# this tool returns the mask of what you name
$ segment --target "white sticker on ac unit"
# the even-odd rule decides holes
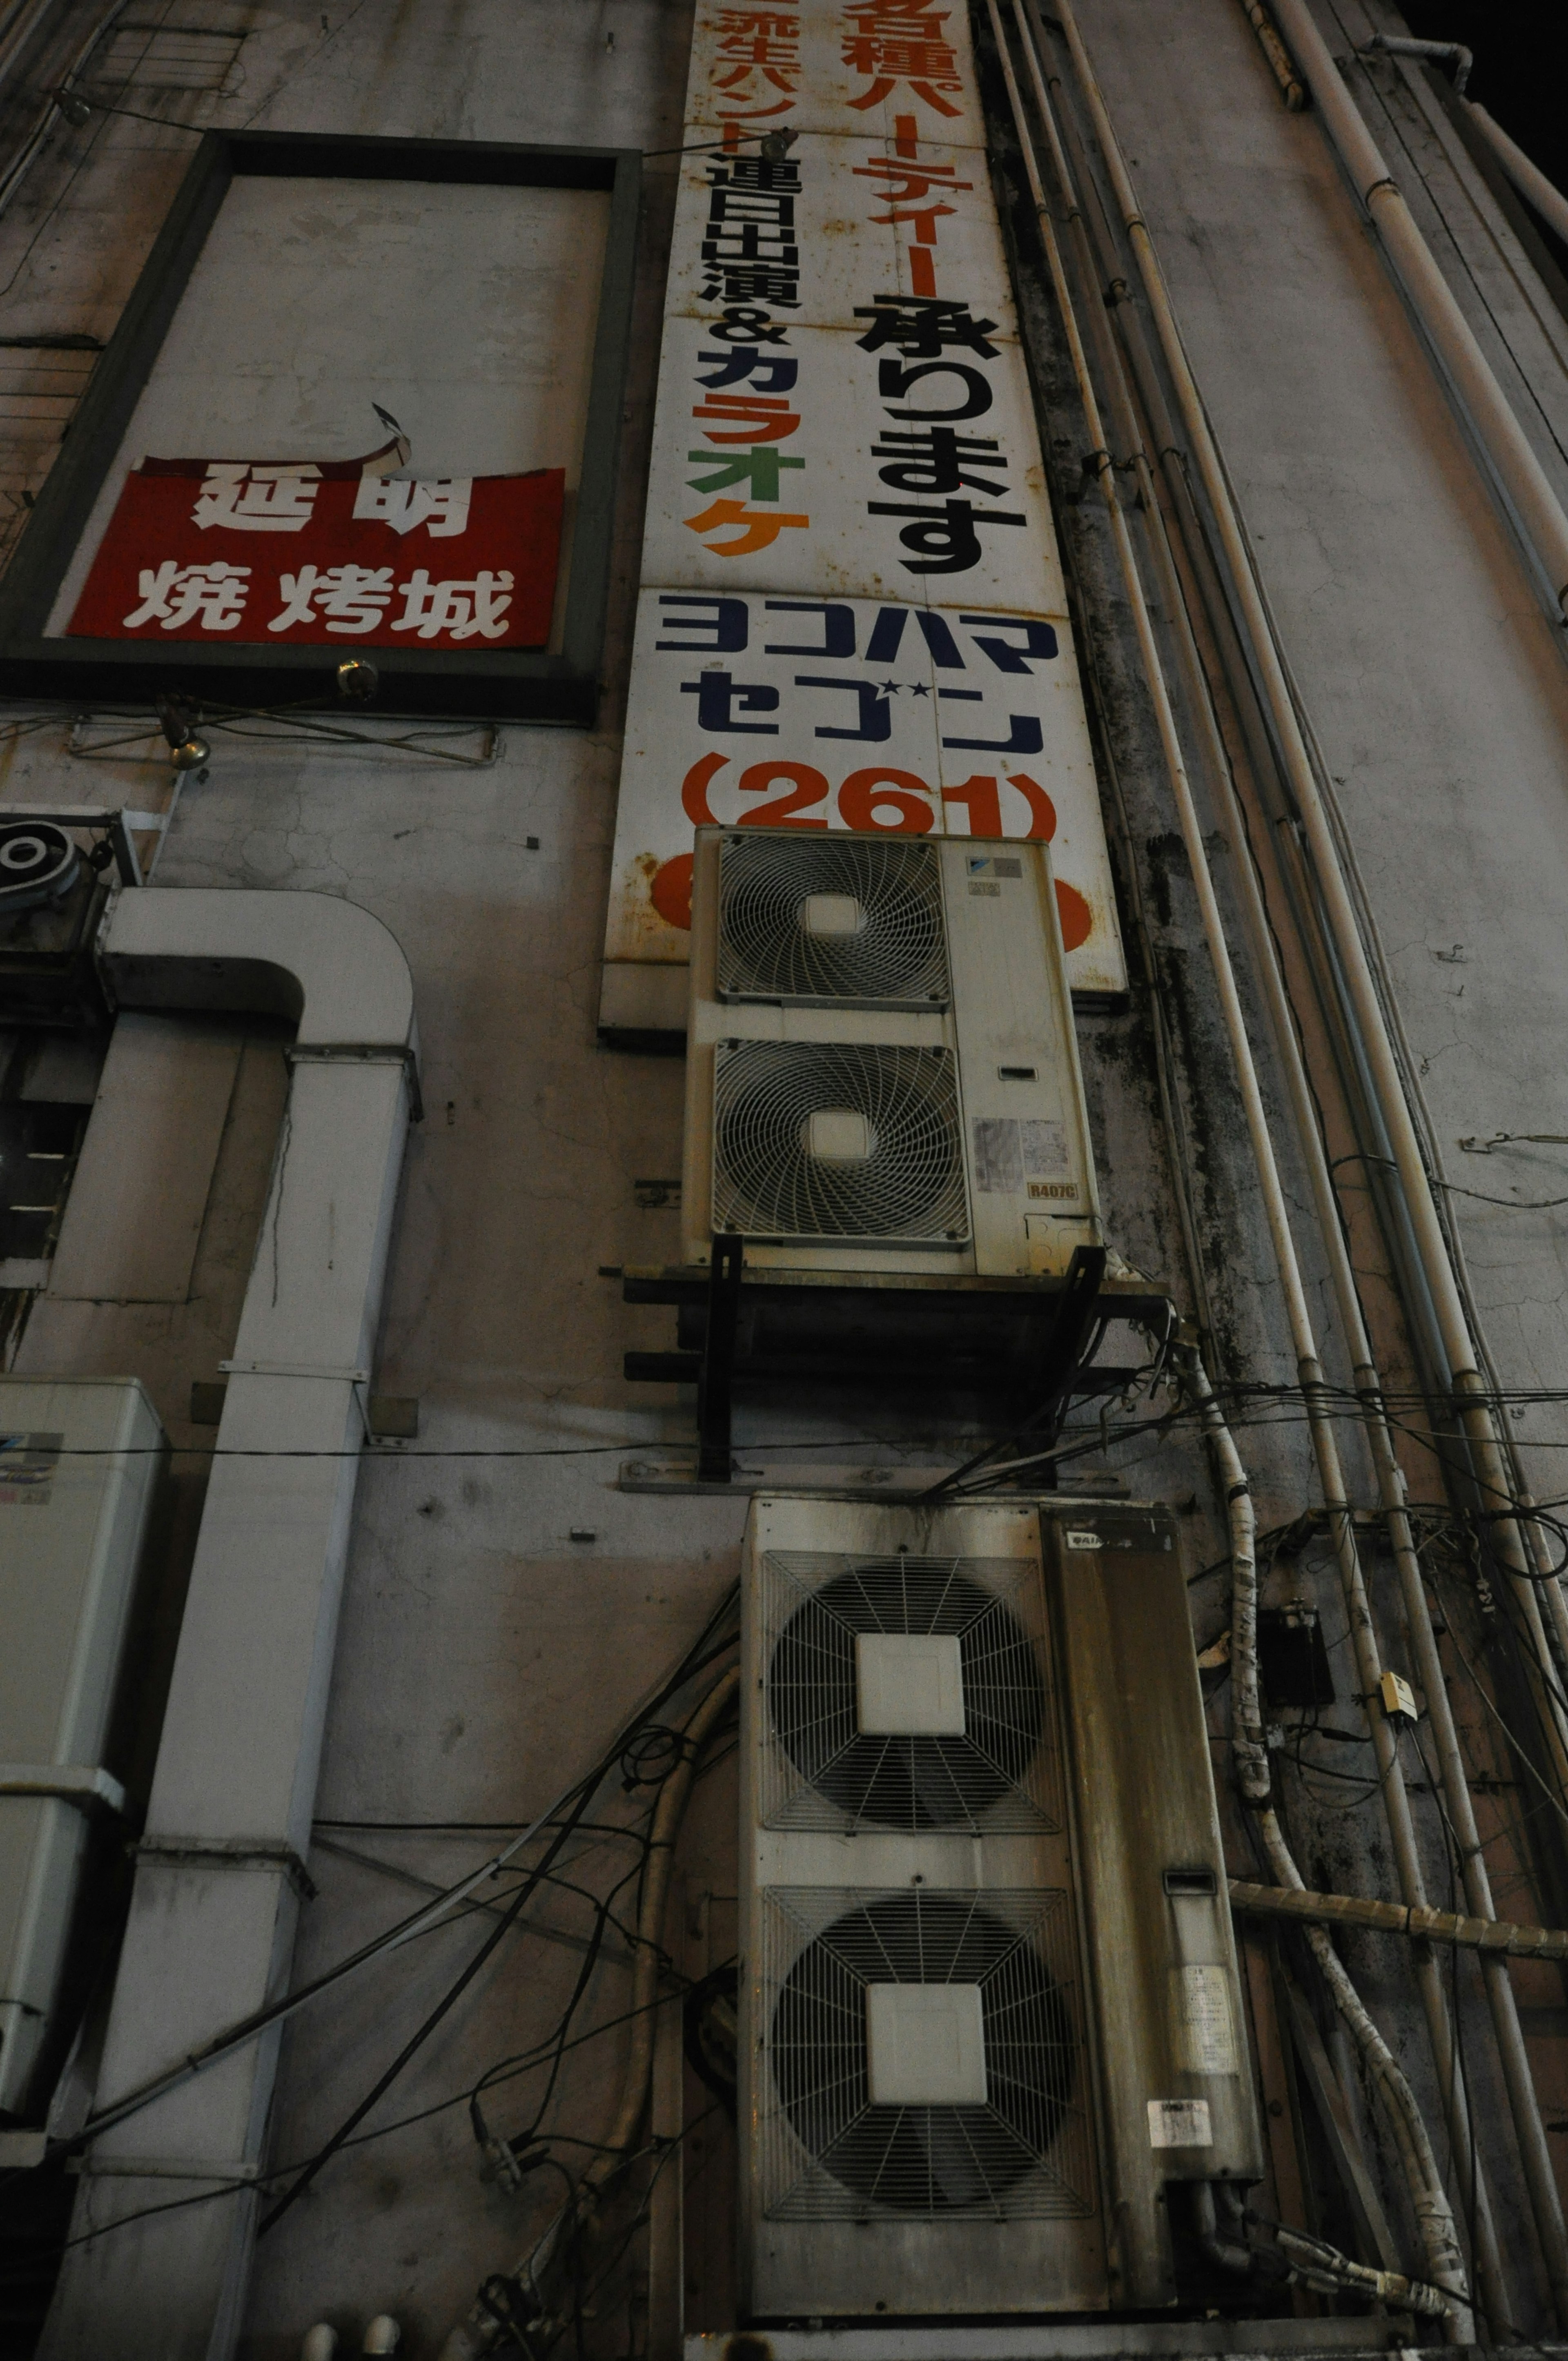
[[[1206,2147],[1212,2145],[1210,2105],[1205,2100],[1168,2099],[1147,2102],[1150,2147],[1157,2150],[1183,2147]]]
[[[1239,2069],[1227,1971],[1219,1964],[1187,1964],[1169,1971],[1170,1996],[1175,2029],[1176,2063],[1184,2071],[1219,2076],[1237,2074]]]
[[[971,1124],[976,1187],[983,1193],[1019,1194],[1024,1188],[1024,1166],[1019,1121],[1015,1118],[975,1118]]]
[[[1065,1547],[1072,1552],[1098,1550],[1103,1546],[1102,1537],[1093,1531],[1068,1530],[1064,1535]]]

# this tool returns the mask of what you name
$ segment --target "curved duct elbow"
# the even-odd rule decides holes
[[[121,895],[105,928],[98,962],[111,998],[120,1007],[262,1012],[296,1022],[299,1047],[343,1045],[411,1050],[416,1039],[411,978],[403,954],[390,931],[367,909],[334,895],[307,892],[152,888]]]

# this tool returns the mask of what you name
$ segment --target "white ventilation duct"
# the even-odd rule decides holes
[[[102,963],[121,1007],[266,1010],[297,1018],[290,1095],[236,1344],[183,1620],[97,2094],[103,2109],[287,1986],[304,1872],[373,1351],[407,1125],[417,1089],[412,984],[403,953],[380,922],[351,903],[313,893],[148,890],[123,895],[105,931]],[[86,2156],[72,2235],[229,2183],[235,2193],[141,2218],[68,2253],[41,2353],[139,2361],[155,2353],[219,2361],[238,2335],[277,2050],[276,2036],[248,2047],[99,2137]]]

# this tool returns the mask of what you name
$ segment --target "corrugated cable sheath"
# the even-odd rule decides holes
[[[1286,1917],[1318,1925],[1345,1925],[1402,1934],[1414,1940],[1435,1942],[1494,1954],[1550,1960],[1568,1960],[1568,1931],[1487,1919],[1376,1899],[1265,1885],[1234,1878],[1228,1882],[1232,1910]]]

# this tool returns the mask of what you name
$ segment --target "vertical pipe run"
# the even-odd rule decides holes
[[[1325,913],[1390,1144],[1449,1366],[1451,1383],[1483,1495],[1499,1507],[1495,1543],[1529,1622],[1541,1629],[1531,1565],[1510,1499],[1504,1459],[1372,970],[1262,591],[1153,246],[1069,0],[1054,0],[1054,13],[1061,25],[1180,406],[1190,450],[1212,510],[1261,686],[1312,860]],[[1487,1989],[1531,2206],[1549,2274],[1559,2327],[1568,2328],[1568,2235],[1507,1970],[1487,1973]],[[1303,5],[1289,0],[1280,15],[1315,93],[1321,97],[1313,60],[1323,60],[1346,108],[1351,104]],[[1311,48],[1302,50],[1297,18],[1306,18]],[[1467,1854],[1466,1888],[1479,1859]]]
[[[1244,851],[1237,864],[1255,960],[1263,981],[1291,1101],[1295,1126],[1309,1169],[1318,1224],[1330,1257],[1341,1320],[1361,1386],[1371,1360],[1310,1088],[1256,878]],[[1414,1907],[1427,1903],[1420,1850],[1394,1733],[1376,1705],[1382,1658],[1348,1512],[1337,1516],[1330,1510],[1359,1686],[1364,1696],[1403,1900]],[[1428,1947],[1417,1947],[1412,1961],[1460,2186],[1476,2188],[1474,2230],[1478,2283],[1487,2317],[1496,2330],[1508,2318],[1504,2276],[1487,2196],[1475,2164],[1467,2094],[1455,2067],[1456,2046],[1438,1964]],[[1103,332],[1108,379],[1120,413],[1119,426],[1133,452],[1165,609],[1176,629],[1215,782],[1234,791],[1228,758],[1187,613],[1181,585],[1122,363],[1108,322]],[[1085,217],[1034,40],[1025,21],[1020,29],[1037,107],[1088,285],[1093,289],[1098,276]],[[1238,1631],[1233,1619],[1233,1649],[1238,1770],[1245,1784],[1254,1724],[1262,1743],[1252,1637]],[[1386,1422],[1369,1420],[1384,1508],[1394,1506],[1404,1520],[1402,1487],[1388,1491],[1380,1440],[1398,1478]],[[1244,1661],[1251,1665],[1252,1706],[1246,1705]]]
[[[1070,293],[1034,149],[997,0],[986,3],[1093,451],[1094,465],[1105,499],[1162,749],[1204,927],[1279,1277],[1330,1521],[1348,1587],[1360,1582],[1354,1533],[1316,1345],[1260,1088],[1175,717]],[[1463,2263],[1442,2180],[1409,2088],[1388,2057],[1386,2067],[1369,2042],[1381,2042],[1340,1969],[1334,1995],[1372,2068],[1395,2125],[1431,2279],[1460,2300],[1447,2330],[1455,2341],[1468,2341],[1471,2331]]]

